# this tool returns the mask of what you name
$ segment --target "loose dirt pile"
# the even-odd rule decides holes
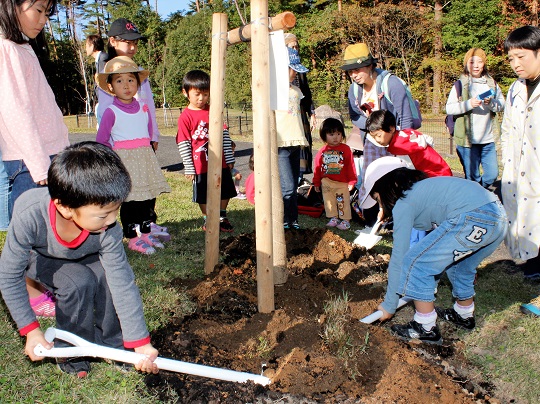
[[[221,247],[225,261],[209,277],[199,281],[175,279],[172,284],[180,290],[186,289],[198,306],[196,313],[188,318],[176,319],[167,327],[153,333],[152,338],[161,356],[201,364],[257,374],[262,372],[272,379],[272,385],[264,387],[250,383],[243,384],[226,382],[167,372],[146,377],[147,386],[164,400],[185,403],[240,403],[244,402],[323,403],[454,403],[491,402],[483,388],[466,381],[463,368],[458,371],[459,341],[448,338],[450,331],[445,329],[445,343],[441,348],[412,343],[404,343],[391,336],[386,327],[363,324],[357,320],[374,311],[383,296],[389,255],[368,254],[363,248],[355,247],[330,231],[317,229],[287,232],[289,279],[284,285],[275,287],[275,312],[268,314],[257,313],[257,301],[255,237],[252,233],[222,240]],[[345,294],[349,299],[349,311],[344,326],[348,340],[341,355],[324,342],[322,335],[328,320],[324,310],[329,301]],[[412,315],[408,314],[396,321],[408,321]]]

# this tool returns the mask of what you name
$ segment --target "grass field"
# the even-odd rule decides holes
[[[478,327],[474,332],[461,334],[463,347],[469,361],[475,365],[471,370],[471,377],[487,379],[496,387],[497,396],[504,402],[537,403],[540,396],[540,350],[538,346],[540,331],[540,320],[521,315],[518,310],[520,302],[527,301],[539,293],[539,284],[524,282],[521,275],[512,273],[512,265],[507,262],[497,262],[480,267],[476,302]],[[135,372],[124,374],[104,362],[96,362],[88,379],[80,380],[61,373],[50,359],[40,363],[32,363],[24,355],[24,338],[20,337],[2,300],[0,301],[0,403],[113,403],[154,403],[158,400],[147,392],[142,375]],[[165,325],[174,317],[181,317],[192,312],[195,304],[184,294],[178,293],[169,284],[175,278],[201,279],[203,275],[204,249],[205,242],[200,211],[191,201],[191,184],[180,173],[165,173],[173,192],[158,198],[157,210],[160,216],[159,222],[169,227],[173,239],[164,250],[150,256],[143,256],[128,251],[128,257],[133,267],[142,296],[149,329],[154,331]],[[235,234],[253,231],[254,208],[246,202],[232,199],[229,208],[229,218],[235,226]],[[301,216],[302,226],[306,228],[324,227],[326,220]],[[391,240],[386,238],[375,248],[375,252],[390,253]],[[450,301],[449,288],[441,287],[438,299]],[[346,233],[340,232],[349,242],[356,236],[351,231]],[[43,329],[54,324],[52,320],[41,320]],[[4,243],[5,233],[0,233],[0,246]],[[453,167],[457,161],[449,160]]]

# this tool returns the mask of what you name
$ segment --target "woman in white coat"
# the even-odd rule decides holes
[[[522,267],[526,277],[540,277],[540,259],[539,255],[540,237],[540,88],[540,28],[531,26],[524,26],[510,33],[504,44],[504,48],[511,66],[519,78],[511,86],[508,92],[502,127],[501,140],[503,169],[502,182],[502,197],[509,221],[509,229],[506,239],[506,243],[512,258],[526,261]],[[529,304],[522,306],[522,310],[540,317],[540,297],[535,299]]]

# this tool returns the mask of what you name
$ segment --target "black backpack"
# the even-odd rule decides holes
[[[445,120],[445,124],[450,135],[454,137],[454,132],[455,122],[459,115],[446,115]],[[456,91],[458,99],[459,100],[461,101],[462,95],[462,84],[461,80],[457,80],[454,84]]]

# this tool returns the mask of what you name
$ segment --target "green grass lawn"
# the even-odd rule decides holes
[[[540,331],[540,320],[521,315],[518,310],[520,302],[527,301],[539,292],[538,284],[525,283],[519,274],[508,274],[508,263],[493,263],[480,268],[476,302],[478,327],[474,332],[460,334],[468,360],[477,365],[477,374],[496,384],[498,395],[530,403],[538,402],[540,395],[540,350],[538,346]],[[151,256],[144,256],[128,251],[128,257],[133,267],[142,296],[149,330],[153,331],[169,323],[172,317],[181,317],[192,312],[195,306],[186,295],[175,290],[170,283],[175,278],[201,279],[203,274],[205,238],[201,229],[202,219],[198,206],[191,202],[191,184],[180,173],[165,173],[173,192],[158,198],[159,223],[168,226],[173,238],[164,249]],[[104,362],[96,362],[88,379],[79,380],[60,372],[51,360],[40,363],[31,363],[24,354],[24,338],[20,337],[3,302],[0,303],[0,403],[33,403],[37,402],[58,403],[82,402],[87,403],[150,403],[157,402],[157,398],[148,394],[141,374],[134,372],[124,374]],[[246,202],[233,199],[229,206],[229,217],[235,228],[235,234],[254,231],[254,208]],[[324,227],[326,220],[301,216],[301,223],[304,228]],[[380,253],[391,253],[391,240],[387,235],[374,251]],[[437,298],[448,303],[451,299],[449,289],[442,284]],[[355,238],[355,233],[336,231],[350,242]],[[43,328],[54,325],[54,320],[41,320]],[[0,233],[0,246],[4,243],[5,233]]]

